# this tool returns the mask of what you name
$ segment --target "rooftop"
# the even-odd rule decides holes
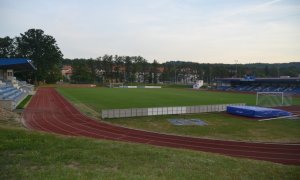
[[[32,60],[25,58],[0,58],[0,69],[5,69],[22,70],[36,70],[37,68],[33,65]]]

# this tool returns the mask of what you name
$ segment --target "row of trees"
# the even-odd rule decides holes
[[[84,82],[102,83],[111,82],[132,82],[155,83],[159,82],[186,83],[188,79],[191,81],[201,79],[209,83],[213,82],[217,78],[250,76],[263,77],[275,77],[286,76],[297,77],[300,73],[300,62],[276,64],[265,64],[261,63],[255,64],[218,64],[198,63],[178,61],[172,61],[160,64],[155,60],[151,63],[142,57],[138,56],[122,56],[104,55],[103,57],[99,57],[95,59],[64,59],[63,64],[73,66],[73,74],[72,78],[73,82],[83,83]]]
[[[63,55],[58,46],[55,39],[52,36],[44,34],[44,31],[40,29],[30,29],[19,36],[12,38],[8,37],[0,38],[0,57],[10,58],[15,57],[19,58],[21,57],[28,58],[32,60],[37,69],[34,73],[30,72],[23,72],[16,75],[22,80],[35,79],[38,81],[44,81],[48,83],[52,83],[62,79],[61,71],[62,65],[71,65],[73,69],[72,81],[76,83],[96,83],[119,82],[140,82],[149,83],[168,82],[183,82],[194,80],[201,79],[209,83],[213,82],[215,78],[234,77],[241,77],[245,75],[249,75],[259,77],[270,77],[289,76],[294,77],[300,74],[300,62],[279,64],[220,64],[198,63],[178,61],[172,61],[160,64],[156,60],[149,62],[144,58],[140,56],[129,56],[107,55],[93,59],[63,59]]]
[[[19,36],[12,38],[8,37],[0,38],[0,58],[30,58],[37,69],[34,73],[33,71],[15,73],[20,78],[26,80],[31,79],[35,79],[38,81],[44,81],[50,83],[55,82],[61,78],[61,69],[63,57],[62,53],[57,45],[56,40],[52,36],[44,34],[44,31],[40,29],[30,29]]]
[[[114,55],[116,56],[108,55],[104,55],[103,57],[99,57],[95,59],[72,59],[74,60],[66,59],[62,63],[66,65],[71,65],[73,69],[72,81],[76,83],[94,82],[95,83],[120,82],[141,82],[156,83],[158,82],[159,64],[155,59],[152,63],[148,63],[147,60],[140,56],[122,56]]]

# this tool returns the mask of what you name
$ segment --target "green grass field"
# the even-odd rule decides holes
[[[164,88],[160,89],[132,89],[110,88],[56,88],[59,92],[73,102],[78,103],[83,103],[98,111],[102,109],[123,108],[155,107],[172,106],[180,106],[199,105],[214,104],[237,103],[246,103],[251,105],[255,105],[255,95],[249,94],[243,94],[225,93],[219,92],[199,91],[195,91],[187,89]]]
[[[241,141],[264,142],[271,142],[300,143],[300,118],[296,119],[281,119],[270,121],[259,122],[254,120],[244,119],[226,114],[225,111],[221,113],[207,113],[188,115],[179,115],[157,116],[127,118],[105,119],[105,121],[127,127],[163,133],[209,138],[215,139],[236,140]],[[208,124],[205,126],[176,126],[171,124],[168,120],[173,118],[192,119],[201,119]]]
[[[74,138],[24,130],[0,125],[0,179],[296,179],[300,177],[300,166],[290,166],[260,161],[228,157],[220,155],[184,150],[168,148],[163,148],[147,145],[134,144],[84,138]]]
[[[255,121],[243,118],[231,116],[224,113],[202,113],[204,114],[163,116],[138,117],[134,118],[109,119],[105,119],[105,121],[132,128],[144,129],[146,130],[167,133],[192,136],[208,138],[232,140],[254,141],[261,142],[300,142],[300,123],[299,119],[284,119],[262,122]],[[251,105],[255,104],[255,95],[249,94],[241,94],[201,91],[194,91],[186,89],[174,89],[168,88],[164,89],[131,89],[97,88],[58,88],[57,90],[73,103],[76,107],[89,116],[100,118],[100,109],[119,108],[142,107],[155,107],[168,106],[191,105],[216,104],[244,102]],[[205,121],[208,125],[203,127],[199,126],[175,126],[169,123],[168,119],[172,117],[181,118],[198,118]]]

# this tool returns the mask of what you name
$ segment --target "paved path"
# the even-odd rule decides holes
[[[149,144],[159,146],[190,149],[200,151],[216,153],[236,157],[241,157],[287,164],[300,165],[300,144],[273,144],[255,143],[228,141],[204,139],[162,134],[152,132],[148,132],[126,128],[94,120],[82,114],[52,88],[39,88],[29,104],[23,114],[24,123],[27,128],[37,130],[72,136],[83,136],[101,139]]]

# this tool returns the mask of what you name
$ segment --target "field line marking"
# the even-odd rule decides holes
[[[300,116],[300,114],[297,115],[287,116],[278,117],[265,119],[257,120],[260,121],[267,121],[271,120],[280,119],[287,118],[296,117]]]

